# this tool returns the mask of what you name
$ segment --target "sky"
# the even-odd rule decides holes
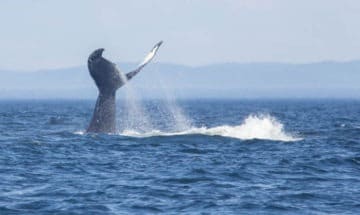
[[[360,0],[303,0],[299,1],[283,0],[140,0],[125,1],[119,0],[66,0],[58,1],[36,0],[0,0],[0,70],[35,70],[72,67],[86,64],[87,57],[96,48],[105,48],[104,56],[116,62],[140,62],[153,45],[161,39],[164,43],[156,58],[158,62],[181,64],[195,66],[228,62],[277,62],[302,63],[324,61],[346,61],[360,59]]]

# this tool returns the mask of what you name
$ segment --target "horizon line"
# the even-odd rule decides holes
[[[199,68],[204,67],[221,65],[230,64],[247,65],[256,64],[274,64],[283,65],[287,64],[288,65],[302,65],[325,64],[325,63],[332,64],[344,64],[349,63],[360,62],[360,59],[353,59],[351,60],[326,60],[316,61],[302,62],[270,61],[248,61],[250,62],[231,61],[217,62],[213,63],[196,65],[185,64],[172,62],[154,62],[150,64],[153,65],[164,65],[179,66],[191,68]],[[48,68],[28,69],[30,70],[22,69],[16,69],[0,68],[0,72],[20,72],[18,73],[27,72],[39,72],[59,70],[86,67],[86,63],[81,65],[77,65],[58,67]],[[119,66],[121,66],[121,64],[126,64],[130,65],[133,64],[137,66],[138,62],[134,62],[126,61],[121,62],[117,61],[119,62],[114,62]]]

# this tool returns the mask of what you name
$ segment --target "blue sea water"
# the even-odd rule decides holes
[[[146,101],[142,110],[137,110],[132,118],[126,117],[121,102],[118,107],[119,134],[84,134],[92,113],[94,101],[41,100],[37,101],[0,101],[0,214],[360,214],[360,101],[354,100],[194,100],[182,101],[170,108],[174,112],[163,111],[161,102]],[[142,118],[136,126],[128,127],[129,121]],[[142,128],[146,123],[152,130]],[[122,123],[123,115],[128,124]]]

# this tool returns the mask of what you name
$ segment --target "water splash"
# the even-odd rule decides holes
[[[175,131],[183,131],[188,129],[191,128],[191,124],[192,124],[189,118],[187,117],[186,116],[181,108],[176,104],[174,100],[167,100],[168,102],[167,107],[171,113],[171,115],[173,119],[175,127],[174,128]]]
[[[172,126],[172,130],[177,132],[187,130],[191,128],[192,122],[185,114],[184,112],[178,104],[175,99],[174,93],[171,90],[165,82],[164,84],[164,82],[159,74],[158,70],[156,68],[155,72],[157,77],[158,85],[162,91],[165,98],[164,103],[163,109],[163,113],[166,112],[170,114],[171,120],[170,118],[170,123]]]
[[[123,106],[121,111],[119,123],[120,127],[120,131],[132,130],[137,131],[142,133],[160,129],[165,131],[177,132],[187,130],[191,128],[191,120],[186,116],[181,108],[176,102],[174,96],[162,81],[162,77],[158,75],[154,79],[154,85],[159,86],[163,93],[164,100],[150,107],[143,106],[143,101],[131,83],[127,84],[125,74],[121,73],[122,78],[124,81],[125,85],[122,89],[125,98]]]
[[[147,113],[143,107],[141,101],[141,97],[137,94],[132,85],[127,83],[128,82],[127,78],[123,72],[120,72],[120,76],[124,84],[122,90],[125,96],[123,107],[121,113],[121,117],[119,122],[121,130],[128,129],[132,129],[137,130],[142,132],[146,132],[152,130],[153,128],[149,119]]]
[[[131,84],[128,84],[124,86],[122,90],[124,91],[125,97],[123,108],[120,119],[121,119],[118,124],[120,124],[120,130],[124,130],[129,129],[135,130],[143,132],[147,132],[153,130],[154,128],[150,120],[147,112],[143,106],[141,97],[139,96],[133,88]]]
[[[187,130],[179,132],[165,132],[158,130],[152,130],[151,132],[147,132],[143,133],[136,130],[124,130],[120,135],[139,137],[162,136],[184,135],[195,134],[200,134],[212,136],[216,135],[220,136],[229,137],[245,140],[255,139],[259,139],[279,141],[298,141],[302,139],[284,131],[284,125],[280,122],[274,117],[269,115],[250,115],[239,125],[235,126],[225,125],[209,128],[205,127],[193,127]]]

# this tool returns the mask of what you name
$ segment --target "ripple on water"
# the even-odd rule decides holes
[[[0,214],[202,214],[357,214],[360,209],[360,145],[357,126],[360,122],[358,111],[359,103],[348,101],[346,111],[342,108],[345,101],[338,103],[327,102],[326,105],[305,101],[261,101],[218,101],[186,102],[186,106],[194,116],[194,129],[181,134],[165,132],[157,135],[143,136],[106,135],[86,134],[80,131],[85,128],[92,111],[90,103],[69,101],[61,103],[55,103],[7,104],[0,103]],[[277,137],[296,137],[298,133],[302,140],[285,142]],[[257,113],[271,112],[270,117],[260,117]],[[251,133],[265,128],[266,133]],[[271,116],[277,120],[271,122]],[[250,115],[254,116],[246,121]]]

